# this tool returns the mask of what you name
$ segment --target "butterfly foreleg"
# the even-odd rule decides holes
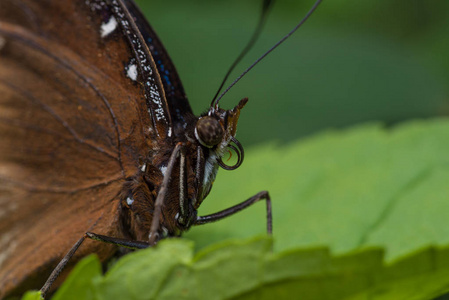
[[[156,199],[154,207],[154,212],[150,230],[149,241],[150,244],[153,245],[157,242],[159,237],[158,232],[160,224],[160,219],[162,212],[162,207],[167,194],[169,182],[171,177],[172,177],[173,169],[179,153],[182,147],[183,143],[178,143],[175,147],[170,157],[164,177],[163,181]]]
[[[232,215],[244,209],[261,200],[266,200],[267,222],[267,232],[270,236],[272,233],[272,214],[271,199],[267,191],[262,191],[248,199],[236,205],[229,208],[210,215],[197,217],[196,221],[193,225],[200,225],[209,223],[217,221]]]
[[[89,232],[86,232],[72,247],[59,263],[54,269],[40,291],[43,298],[44,298],[54,282],[78,249],[87,237],[94,240],[112,244],[123,247],[134,249],[140,249],[147,248],[151,246],[150,244],[146,242],[129,240],[116,238],[97,234]]]

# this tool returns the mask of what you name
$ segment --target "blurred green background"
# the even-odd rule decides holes
[[[226,108],[233,107],[242,97],[249,97],[250,101],[242,113],[239,126],[238,138],[244,146],[273,140],[288,142],[327,128],[345,127],[352,124],[375,120],[389,125],[408,119],[447,115],[449,111],[449,58],[449,1],[371,0],[348,1],[334,0],[325,0],[307,23],[291,38],[241,80],[222,101],[221,105]],[[195,113],[199,114],[207,108],[226,71],[249,39],[259,17],[262,1],[258,0],[237,1],[183,0],[146,1],[140,0],[138,3],[163,42],[175,63]],[[274,4],[264,31],[255,46],[231,76],[232,81],[243,70],[299,22],[315,1],[277,0]]]

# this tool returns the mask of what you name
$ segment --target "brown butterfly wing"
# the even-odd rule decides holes
[[[184,130],[186,129],[182,126],[191,119],[195,117],[193,113],[176,69],[163,45],[157,35],[133,1],[129,0],[124,0],[128,9],[135,20],[139,30],[142,36],[150,50],[160,75],[162,81],[174,128],[175,132],[178,130]]]
[[[171,122],[161,83],[153,61],[137,32],[126,8],[121,2],[87,1],[2,0],[0,12],[0,297],[40,286],[53,268],[76,241],[88,230],[111,236],[119,235],[118,212],[118,197],[127,178],[137,174],[147,154],[157,142],[170,136]],[[96,252],[104,259],[111,254],[111,247],[89,241],[79,249],[73,262],[88,253]],[[113,26],[107,27],[112,16],[116,20],[116,28],[105,35]],[[131,66],[137,66],[136,72],[130,72]]]

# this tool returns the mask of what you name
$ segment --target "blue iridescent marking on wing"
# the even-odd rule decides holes
[[[171,90],[175,89],[174,88],[172,85],[168,75],[164,75],[163,77],[165,81],[166,81],[168,85],[170,85]]]

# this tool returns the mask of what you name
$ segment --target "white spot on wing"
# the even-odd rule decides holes
[[[173,128],[169,127],[168,132],[168,137],[171,137],[172,135],[172,129]]]
[[[146,164],[143,164],[141,168],[141,171],[144,172],[146,168]]]
[[[161,166],[160,169],[163,175],[165,176],[167,168],[167,166]]]
[[[113,13],[113,17],[110,18],[107,23],[102,24],[101,29],[101,35],[103,38],[115,30],[120,26],[123,32],[130,41],[130,45],[132,48],[135,55],[135,62],[133,63],[139,66],[139,75],[141,75],[143,81],[145,78],[145,97],[149,110],[150,116],[157,120],[155,121],[168,120],[168,113],[165,109],[165,105],[163,99],[164,95],[164,91],[159,89],[157,82],[157,76],[154,76],[154,70],[152,69],[150,56],[146,50],[146,45],[133,31],[131,24],[131,20],[127,20],[128,16],[123,10],[119,0],[103,1],[105,0],[85,0],[85,3],[94,11],[98,10],[103,13],[109,11]],[[130,69],[126,69],[127,73],[130,72],[128,75],[132,80],[135,73]],[[157,128],[154,128],[155,133],[160,136]]]
[[[134,64],[130,64],[127,68],[126,70],[127,74],[127,78],[128,76],[131,80],[136,81],[137,79],[138,72],[137,71],[137,66]]]
[[[101,37],[103,38],[107,36],[113,32],[117,27],[118,24],[117,21],[114,16],[111,16],[108,22],[101,25]]]
[[[126,199],[128,205],[131,206],[133,204],[134,200],[133,198],[129,197]]]

